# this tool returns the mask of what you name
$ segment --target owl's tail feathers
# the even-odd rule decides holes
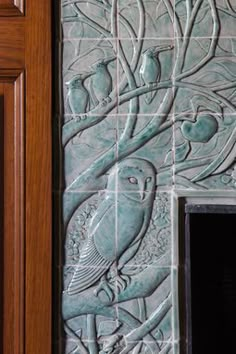
[[[156,91],[152,91],[145,94],[145,100],[146,104],[151,104],[151,103],[153,100],[156,94]]]
[[[89,242],[87,246],[84,250],[81,255],[80,261],[75,271],[71,281],[67,290],[69,295],[74,295],[79,293],[89,288],[97,282],[109,269],[111,265],[110,261],[104,259],[97,250],[93,242]]]
[[[74,295],[79,293],[89,288],[99,280],[104,274],[108,269],[104,268],[85,268],[83,269],[77,269],[67,290],[69,295]]]

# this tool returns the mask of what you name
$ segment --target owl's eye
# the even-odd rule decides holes
[[[151,182],[152,178],[151,177],[147,177],[149,178],[146,178],[146,182],[148,183]]]
[[[138,180],[134,177],[129,177],[128,179],[131,184],[138,184]]]

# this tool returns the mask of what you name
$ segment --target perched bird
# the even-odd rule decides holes
[[[73,114],[77,114],[86,113],[89,103],[89,94],[87,90],[84,86],[84,80],[94,74],[93,72],[88,72],[90,73],[85,73],[79,74],[75,76],[69,81],[65,84],[69,87],[69,89],[67,97],[70,109]]]
[[[101,290],[104,290],[110,300],[114,299],[114,292],[111,285],[115,281],[119,291],[126,288],[128,281],[126,276],[122,273],[122,269],[127,262],[134,257],[147,230],[149,225],[152,211],[156,181],[156,175],[155,170],[152,164],[144,159],[134,158],[128,158],[119,163],[109,174],[106,195],[104,199],[99,205],[95,214],[91,221],[88,233],[88,238],[84,247],[81,251],[81,255],[70,283],[67,290],[69,295],[77,294],[100,282],[94,292],[97,297]],[[116,268],[116,272],[108,279],[109,276],[112,272],[112,268]],[[119,192],[115,193],[117,189]]]
[[[165,51],[169,50],[173,48],[173,46],[169,45],[158,45],[158,46],[147,48],[142,54],[142,63],[139,71],[141,83],[144,85],[155,83],[159,81],[161,76],[161,65],[158,57],[159,53]],[[150,104],[153,100],[154,96],[155,98],[156,91],[152,91],[145,94],[145,100],[147,104]]]
[[[102,59],[93,64],[92,67],[95,73],[92,78],[91,80],[90,87],[90,91],[93,102],[95,106],[99,104],[101,101],[104,105],[105,104],[110,100],[109,96],[112,90],[112,77],[109,71],[108,70],[108,64],[116,59],[116,57],[106,59]]]

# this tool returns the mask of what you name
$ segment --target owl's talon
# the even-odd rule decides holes
[[[110,302],[112,302],[114,298],[114,294],[112,289],[109,284],[106,280],[101,280],[101,281],[98,286],[94,291],[94,295],[97,297],[98,297],[100,292],[103,291],[105,292]]]
[[[123,292],[130,283],[130,277],[126,275],[122,275],[124,274],[120,275],[116,275],[116,277],[112,280],[115,280],[117,284],[117,287],[119,294],[122,290]]]
[[[131,281],[131,280],[130,276],[122,274],[122,278],[125,279],[127,286],[130,285]]]
[[[109,103],[112,101],[111,97],[109,95],[106,99],[106,102]]]
[[[104,107],[108,104],[107,103],[105,99],[103,99],[101,103],[101,106]]]

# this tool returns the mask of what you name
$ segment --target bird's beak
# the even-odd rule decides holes
[[[155,54],[165,51],[173,49],[174,47],[173,45],[165,44],[161,45],[160,45],[156,47]]]
[[[91,72],[89,72],[82,74],[81,75],[82,80],[84,80],[89,77],[95,74],[94,70],[93,72],[92,70]]]
[[[83,81],[84,80],[92,75],[96,74],[95,73],[94,71],[90,71],[92,72],[87,72],[79,74],[76,76],[72,78],[70,78],[72,79],[68,81],[64,84],[68,86],[70,85],[72,81],[79,80]]]
[[[112,57],[110,58],[104,59],[104,63],[107,64],[108,64],[113,61],[117,59],[116,57]]]

